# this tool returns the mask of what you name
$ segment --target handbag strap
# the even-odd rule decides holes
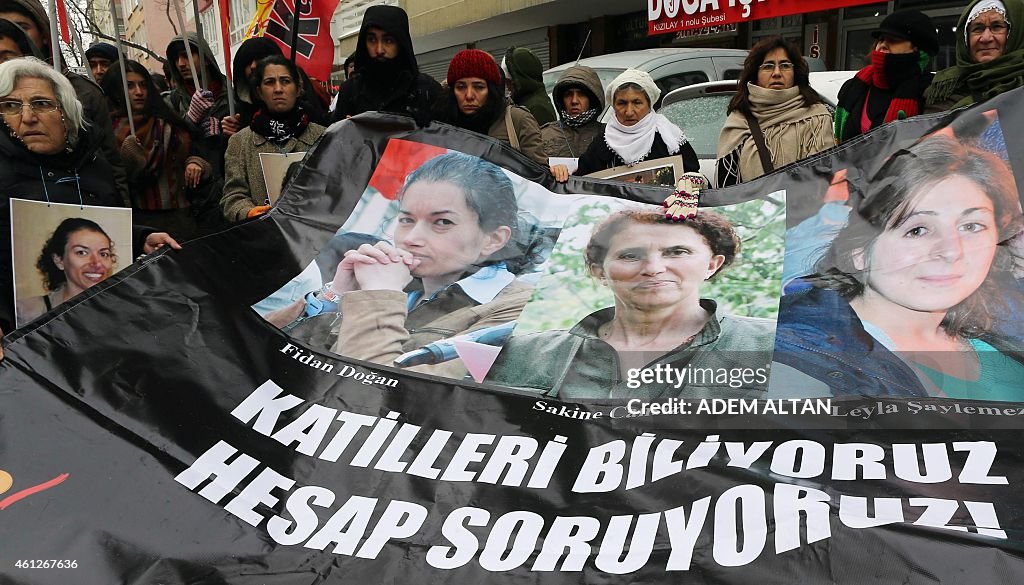
[[[505,124],[511,146],[516,150],[520,150],[520,143],[513,121],[511,112],[513,106],[509,105],[506,105],[505,116]]]
[[[761,128],[755,116],[746,112],[745,116],[758,152],[759,157],[765,174],[771,173],[775,170],[771,160],[770,153],[766,145],[765,138]]]

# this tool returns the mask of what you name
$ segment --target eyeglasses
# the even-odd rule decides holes
[[[987,28],[993,35],[1000,36],[1006,35],[1010,27],[1009,23],[997,21],[989,24],[979,23],[974,24],[968,27],[967,31],[970,36],[981,36]]]
[[[59,104],[53,100],[40,98],[31,100],[27,102],[16,101],[12,100],[0,101],[0,114],[6,117],[18,116],[22,114],[25,106],[28,106],[33,112],[37,114],[54,112],[59,109]]]
[[[794,67],[795,67],[793,63],[789,61],[782,61],[778,63],[772,62],[764,62],[759,68],[760,72],[773,73],[777,68],[783,72],[788,72],[793,71]]]

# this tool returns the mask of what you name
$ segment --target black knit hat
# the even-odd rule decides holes
[[[86,58],[88,59],[96,57],[104,58],[112,62],[118,61],[119,55],[116,47],[108,43],[104,43],[100,42],[90,46],[85,52]]]
[[[912,42],[918,49],[930,55],[938,54],[939,46],[937,31],[930,17],[924,13],[914,10],[906,10],[893,13],[885,18],[878,29],[871,34],[876,39],[885,34]]]

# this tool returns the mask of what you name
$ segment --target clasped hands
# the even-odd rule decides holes
[[[413,278],[412,272],[421,262],[409,252],[401,250],[386,242],[382,241],[375,244],[363,244],[354,250],[345,251],[343,260],[339,263],[332,285],[333,292],[342,293],[357,290],[384,290],[403,291]]]

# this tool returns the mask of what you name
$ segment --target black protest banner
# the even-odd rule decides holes
[[[324,583],[422,581],[837,583],[941,581],[1017,582],[1021,573],[1022,466],[1016,400],[951,399],[925,392],[874,396],[816,382],[813,365],[780,356],[799,347],[777,345],[770,383],[732,373],[727,350],[709,369],[725,368],[726,380],[680,383],[710,351],[639,363],[603,396],[572,399],[525,379],[486,380],[514,363],[501,350],[493,371],[477,371],[486,340],[459,340],[452,359],[397,368],[391,365],[418,331],[407,323],[343,344],[345,312],[340,331],[307,326],[332,312],[307,312],[310,289],[286,296],[300,274],[350,287],[384,316],[396,297],[357,284],[390,282],[336,250],[325,270],[310,265],[339,235],[364,234],[344,250],[420,251],[393,268],[413,299],[433,288],[436,259],[416,242],[448,222],[422,224],[411,180],[389,182],[379,168],[408,158],[403,176],[430,164],[472,164],[458,152],[501,167],[519,202],[519,217],[488,229],[503,246],[519,244],[518,251],[477,269],[505,284],[478,308],[520,283],[526,292],[514,315],[492,312],[494,327],[517,322],[505,350],[545,339],[546,316],[569,303],[544,283],[584,269],[569,262],[604,215],[619,213],[615,199],[657,204],[666,194],[661,188],[578,180],[558,186],[524,158],[484,138],[441,125],[418,130],[403,118],[369,114],[335,126],[308,156],[272,213],[131,266],[6,339],[0,378],[5,403],[0,424],[0,576],[11,583]],[[785,202],[784,226],[767,228],[757,245],[769,246],[784,228],[787,255],[801,223],[817,214],[839,167],[846,170],[852,209],[889,159],[933,133],[992,137],[991,123],[969,123],[974,110],[957,117],[905,121],[817,159],[704,199],[746,235],[776,224],[778,202]],[[768,303],[739,315],[761,289],[733,298],[726,271],[712,290],[716,307],[759,336],[777,312],[781,334],[794,322]],[[558,317],[551,329],[571,330],[604,301],[580,287],[581,308]],[[1011,93],[992,104],[1002,128],[1015,127]],[[787,294],[806,294],[807,271],[788,281],[785,269],[776,280]],[[578,390],[590,364],[575,362],[566,392]],[[1006,157],[1016,169],[1014,135],[1004,132]],[[463,281],[460,290],[483,296],[481,282]],[[281,302],[259,314],[250,307],[273,298]],[[550,359],[535,353],[537,380]],[[396,346],[370,350],[377,341],[394,337]],[[757,347],[736,353],[771,360]],[[547,196],[558,211],[532,203]],[[435,178],[432,202],[445,195]],[[791,374],[776,386],[776,369]]]

